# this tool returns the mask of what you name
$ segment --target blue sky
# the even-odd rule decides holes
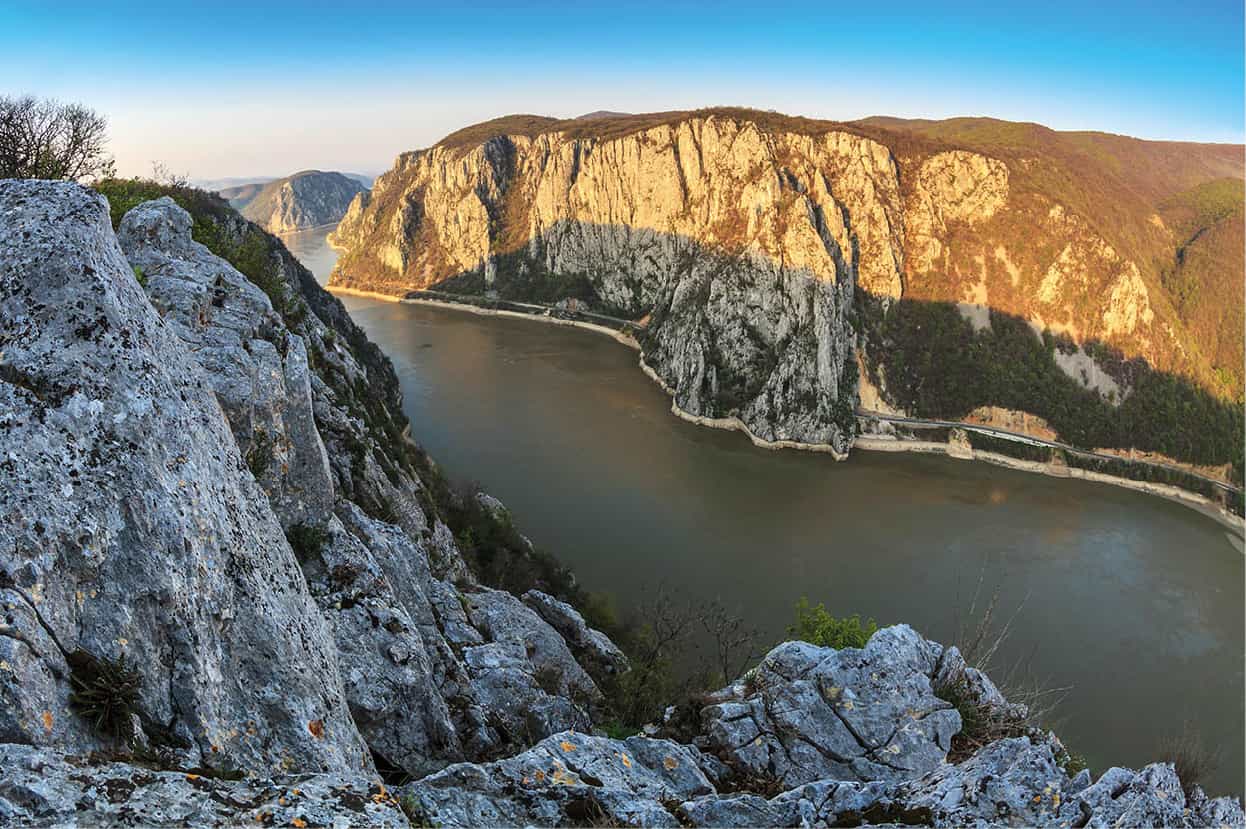
[[[1055,0],[1043,4],[870,2],[848,4],[769,2],[473,3],[467,6],[351,2],[249,3],[30,3],[0,0],[0,94],[32,93],[82,101],[106,113],[122,173],[146,174],[154,160],[196,177],[276,175],[307,167],[375,172],[388,168],[397,152],[430,144],[459,126],[507,113],[532,112],[566,117],[597,109],[644,111],[740,104],[844,121],[874,114],[937,118],[974,114],[1038,122],[1060,129],[1094,129],[1152,138],[1243,142],[1243,14],[1241,2],[1133,3]]]

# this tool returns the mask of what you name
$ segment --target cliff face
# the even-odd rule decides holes
[[[193,219],[169,197],[141,203],[125,214],[114,237],[103,198],[73,184],[0,181],[0,420],[5,474],[0,486],[0,822],[22,825],[445,825],[836,825],[920,820],[933,825],[1242,825],[1240,804],[1183,789],[1171,765],[1069,774],[1068,752],[1053,734],[1022,727],[965,758],[948,754],[965,724],[947,689],[970,710],[1011,723],[1025,713],[959,654],[901,625],[880,630],[860,650],[782,643],[746,676],[707,696],[688,721],[672,716],[623,741],[600,735],[601,684],[629,668],[625,656],[570,606],[537,589],[518,595],[480,585],[437,507],[435,470],[406,443],[395,374],[387,360],[279,244],[230,212],[196,215],[222,248],[265,241],[264,266],[247,277],[191,237]],[[481,506],[509,527],[504,506],[480,494]]]
[[[679,406],[696,415],[740,418],[762,439],[825,443],[845,452],[852,433],[853,384],[842,382],[854,339],[849,313],[858,273],[865,284],[895,291],[899,284],[898,220],[886,196],[896,190],[896,170],[886,147],[851,135],[775,137],[746,122],[708,118],[661,126],[621,140],[603,141],[550,134],[494,138],[473,148],[441,147],[403,157],[372,194],[357,198],[331,238],[346,249],[332,284],[395,291],[438,284],[473,285],[507,295],[577,296],[629,317],[652,313],[646,339],[646,361],[675,392]],[[849,228],[850,209],[875,217],[867,232],[854,235]]]
[[[617,650],[582,630],[572,645],[539,612],[549,598],[534,590],[526,599],[478,585],[430,498],[405,430],[393,368],[330,296],[275,241],[263,289],[191,238],[192,218],[167,196],[128,211],[114,237],[103,198],[72,184],[0,181],[0,338],[6,483],[0,487],[0,586],[8,616],[0,630],[0,740],[77,751],[139,748],[176,767],[254,772],[398,769],[418,775],[461,759],[514,751],[563,728],[586,728],[602,693],[572,648],[602,677],[619,666]],[[83,713],[80,692],[119,668],[123,657],[137,687],[125,713],[98,721]],[[226,209],[214,226],[217,238],[251,232],[249,224]]]
[[[326,172],[312,170],[297,173],[268,183],[244,185],[221,191],[221,195],[249,219],[276,235],[335,223],[341,219],[354,197],[367,189],[360,181],[337,172]]]
[[[906,122],[835,124],[746,111],[709,111],[571,121],[514,117],[469,128],[428,149],[404,154],[349,210],[331,238],[343,251],[330,285],[396,294],[429,287],[539,301],[574,297],[607,312],[638,319],[651,313],[643,342],[646,360],[691,414],[738,417],[759,437],[843,445],[851,427],[834,413],[855,400],[846,369],[862,326],[851,323],[855,309],[885,315],[897,300],[953,305],[972,332],[992,331],[994,315],[1025,321],[1042,349],[1045,335],[1073,345],[1046,359],[1073,384],[1114,406],[1129,392],[1130,378],[1113,363],[1138,357],[1156,369],[1190,377],[1221,395],[1241,394],[1240,370],[1203,348],[1161,278],[1176,249],[1154,210],[1166,193],[1241,167],[1231,149],[1041,132],[1037,138],[941,130]],[[906,394],[888,388],[889,348],[877,341],[860,363],[887,405],[904,409]],[[983,398],[965,409],[999,402]]]

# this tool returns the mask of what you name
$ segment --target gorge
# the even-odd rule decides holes
[[[1095,743],[1095,769],[1079,770],[1073,751],[961,656],[899,622],[924,604],[923,628],[948,641],[964,641],[936,612],[979,554],[1010,603],[1018,580],[1040,591],[1041,621],[1019,644],[1081,650],[1100,673],[1111,648],[1136,655],[1115,668],[1145,686],[1178,673],[1230,676],[1201,687],[1199,732],[1230,732],[1242,680],[1231,613],[1241,607],[1239,542],[1196,514],[1124,493],[928,458],[853,457],[840,467],[819,456],[768,453],[666,417],[656,395],[615,344],[577,332],[407,306],[334,301],[278,242],[205,193],[127,181],[101,183],[108,202],[72,184],[0,183],[0,299],[7,464],[22,471],[3,489],[0,811],[12,823],[83,819],[149,822],[416,825],[851,825],[894,822],[935,824],[1240,825],[1240,802],[1210,798],[1141,745],[1102,745],[1082,714],[1073,733]],[[566,225],[565,252],[600,243],[668,271],[656,291],[643,345],[690,409],[735,416],[776,440],[826,443],[844,456],[854,434],[861,318],[856,255],[845,259],[821,211],[803,204],[816,238],[803,265],[709,246],[703,240]],[[608,719],[615,678],[628,676],[629,658],[588,622],[584,588],[515,529],[527,513],[590,584],[665,569],[681,587],[771,607],[756,614],[771,643],[795,588],[815,584],[838,610],[843,587],[888,625],[855,648],[784,642],[737,678],[618,740]],[[1150,724],[1179,718],[1163,685],[1130,712],[1102,685],[1091,708]],[[452,277],[450,288],[498,293],[487,264]],[[778,557],[800,582],[768,585],[748,568]],[[482,475],[520,511],[445,476]],[[983,715],[1004,729],[967,751],[965,741]],[[719,468],[698,470],[679,456],[701,445]],[[536,467],[567,455],[570,462],[532,487]],[[1168,570],[1175,547],[1190,550],[1177,586]],[[800,222],[783,228],[783,244],[802,245]],[[1241,757],[1231,754],[1223,783],[1230,791]],[[638,484],[615,491],[600,484],[612,475]],[[1139,652],[1164,666],[1142,678]],[[750,579],[751,590],[730,592],[731,576]],[[960,541],[939,545],[938,520]],[[1020,536],[1000,547],[1005,524]],[[742,525],[751,507],[766,521]]]

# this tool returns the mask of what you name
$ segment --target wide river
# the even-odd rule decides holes
[[[1001,661],[1025,663],[1029,675],[1054,687],[1070,687],[1052,725],[1074,752],[1084,753],[1096,774],[1111,765],[1140,766],[1155,759],[1165,738],[1189,728],[1220,753],[1219,768],[1207,782],[1214,793],[1241,793],[1244,770],[1244,561],[1241,538],[1204,514],[1162,499],[1106,485],[1043,476],[940,457],[858,451],[841,464],[824,455],[756,448],[742,435],[694,426],[671,415],[669,398],[639,371],[636,352],[594,332],[459,311],[343,297],[354,318],[395,362],[414,436],[454,478],[475,480],[510,506],[523,532],[572,567],[588,590],[606,592],[625,610],[663,583],[690,597],[717,598],[761,629],[767,642],[781,641],[799,597],[825,603],[836,615],[859,613],[884,623],[907,622],[932,639],[951,643],[981,578],[983,599],[999,591],[998,618],[1016,617]],[[311,238],[290,246],[324,279],[334,257]]]

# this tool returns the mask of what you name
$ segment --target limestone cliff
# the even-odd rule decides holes
[[[222,190],[221,195],[248,218],[273,233],[282,234],[335,223],[339,221],[356,195],[367,190],[357,178],[330,171],[308,170],[265,183],[241,185]]]
[[[516,115],[468,128],[425,150],[403,153],[370,192],[358,195],[330,239],[343,251],[330,285],[395,294],[428,287],[530,301],[583,300],[598,310],[648,322],[642,341],[646,361],[673,391],[678,405],[695,415],[738,418],[760,438],[846,446],[854,427],[840,415],[855,404],[853,352],[863,345],[861,368],[886,406],[924,414],[908,389],[888,386],[889,335],[862,339],[863,329],[878,329],[897,301],[952,306],[988,350],[1001,350],[990,338],[1016,318],[1032,328],[1033,347],[1074,392],[1091,391],[1109,408],[1129,395],[1137,381],[1131,358],[1226,395],[1240,394],[1241,371],[1202,349],[1161,280],[1162,260],[1173,255],[1172,240],[1154,223],[1157,199],[1175,188],[1241,168],[1231,148],[1142,142],[1110,136],[1083,152],[1090,139],[1046,131],[1033,140],[887,121],[838,124],[742,110],[703,111],[563,121]],[[1010,402],[966,391],[963,411]],[[1118,429],[1088,445],[1115,446],[1130,436]],[[1157,183],[1143,177],[1154,167],[1168,175]],[[957,355],[936,355],[955,372]],[[1169,450],[1159,438],[1142,448]],[[1130,164],[1108,163],[1114,152]]]
[[[892,210],[897,183],[895,164],[885,146],[843,132],[824,136],[775,135],[747,121],[709,117],[658,126],[619,140],[574,138],[557,133],[496,137],[471,147],[443,146],[402,156],[394,169],[379,179],[374,194],[357,197],[331,239],[346,249],[331,284],[396,292],[442,283],[515,296],[580,296],[607,310],[635,317],[651,312],[645,343],[646,361],[675,392],[678,405],[695,415],[739,418],[760,438],[829,444],[842,453],[851,441],[855,385],[842,379],[854,370],[850,311],[858,275],[866,286],[899,290],[898,216]],[[875,217],[864,233],[849,228],[852,211]]]

